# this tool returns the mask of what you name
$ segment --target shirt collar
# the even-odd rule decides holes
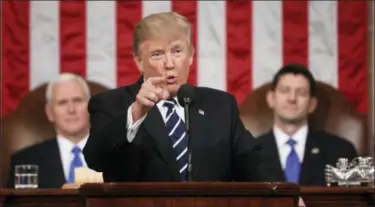
[[[288,140],[291,138],[295,140],[297,143],[297,145],[305,145],[307,137],[308,131],[308,125],[305,125],[301,127],[291,136],[287,135],[284,131],[275,125],[273,127],[274,138],[275,136],[276,140],[278,146],[286,145]]]
[[[165,101],[166,100],[160,100],[157,104],[157,106],[160,107],[158,108],[163,107],[163,105]],[[177,97],[177,96],[173,98],[176,102],[176,106],[178,107],[182,107],[179,103]]]
[[[67,149],[73,149],[74,146],[78,146],[82,151],[85,146],[88,139],[89,135],[85,136],[82,140],[77,143],[75,143],[66,138],[61,135],[57,135],[57,139],[60,146],[62,146]]]

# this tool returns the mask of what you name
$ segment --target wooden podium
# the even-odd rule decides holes
[[[221,206],[225,207],[265,206],[269,207],[276,206],[289,206],[287,207],[297,206],[300,189],[297,185],[286,183],[208,183],[195,182],[191,183],[126,183],[88,184],[82,185],[78,193],[86,199],[85,205],[90,207],[97,206],[104,206],[141,207],[156,206],[160,207],[173,206],[179,207],[196,206],[214,207]]]
[[[301,189],[301,195],[307,207],[375,207],[375,189],[370,187],[305,187]]]
[[[33,206],[37,207],[48,206],[76,207],[93,206],[132,206],[137,207],[156,206],[160,207],[165,206],[218,206],[222,207],[259,206],[297,206],[297,198],[300,192],[303,199],[307,207],[375,207],[375,189],[363,187],[302,187],[301,190],[296,185],[284,183],[132,183],[122,184],[108,183],[106,184],[87,184],[78,189],[0,189],[0,207],[8,207],[16,206],[29,207]]]
[[[190,207],[196,206],[205,207],[228,207],[263,206],[271,207],[274,206],[281,206],[290,207],[297,206],[300,190],[297,185],[285,183],[205,183],[195,182],[197,183],[115,183],[93,184],[85,184],[78,189],[0,189],[0,207],[17,206],[27,207],[56,206],[68,207],[72,206],[81,207],[87,206],[106,207],[116,206],[127,207],[147,207],[151,206],[158,207],[181,207],[179,206]]]

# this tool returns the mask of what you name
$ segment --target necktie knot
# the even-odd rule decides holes
[[[73,148],[71,152],[75,155],[79,155],[81,153],[81,149],[77,146],[73,147]]]
[[[168,111],[167,114],[170,114],[175,106],[176,106],[176,101],[174,99],[170,99],[165,101],[164,102],[163,106],[166,107],[167,107]]]
[[[297,142],[295,140],[291,139],[290,138],[287,142],[287,144],[291,146],[292,147],[294,147],[295,146]]]
[[[176,101],[173,99],[169,99],[171,100],[166,100],[163,105],[163,106],[168,108],[168,110],[172,110],[175,106],[176,105]]]

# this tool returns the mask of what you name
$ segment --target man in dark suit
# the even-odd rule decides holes
[[[191,133],[191,144],[189,150],[184,124],[185,120],[184,109],[177,100],[176,94],[181,85],[186,83],[193,58],[194,51],[191,37],[191,27],[186,18],[175,13],[170,12],[151,15],[145,18],[136,25],[134,33],[134,60],[143,77],[135,84],[111,90],[102,94],[91,97],[88,108],[90,113],[91,127],[90,136],[83,152],[89,167],[97,171],[103,172],[104,181],[109,182],[144,181],[188,181],[188,150],[192,153],[192,181],[271,181],[273,178],[261,150],[250,133],[245,129],[239,117],[236,99],[228,93],[212,89],[200,87],[193,88],[195,95],[190,111]]]
[[[53,139],[28,147],[12,155],[11,160],[10,171],[8,185],[9,189],[14,187],[14,167],[17,165],[37,165],[39,170],[38,177],[38,188],[60,188],[66,183],[74,183],[74,169],[77,167],[82,167],[86,166],[85,160],[81,151],[86,143],[88,136],[90,126],[87,107],[90,96],[89,88],[86,82],[78,75],[68,74],[61,74],[56,80],[51,82],[47,87],[46,92],[46,100],[45,111],[50,122],[54,124],[57,137]]]
[[[315,130],[308,125],[308,114],[314,111],[317,104],[315,93],[315,81],[311,73],[302,65],[291,64],[283,67],[274,77],[271,88],[267,95],[267,101],[269,105],[274,111],[274,125],[273,129],[264,135],[260,136],[257,140],[262,146],[267,154],[272,157],[273,166],[277,166],[278,181],[283,181],[296,182],[303,186],[325,186],[324,168],[326,164],[336,165],[338,158],[347,158],[350,160],[358,156],[354,147],[349,141],[344,139],[322,131]]]

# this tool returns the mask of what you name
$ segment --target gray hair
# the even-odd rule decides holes
[[[69,81],[75,81],[79,84],[80,84],[84,92],[88,99],[89,99],[91,95],[89,87],[86,81],[80,76],[75,74],[69,73],[62,73],[54,80],[50,82],[49,83],[46,89],[46,95],[45,93],[46,102],[49,103],[52,99],[52,92],[53,86],[59,83]]]

